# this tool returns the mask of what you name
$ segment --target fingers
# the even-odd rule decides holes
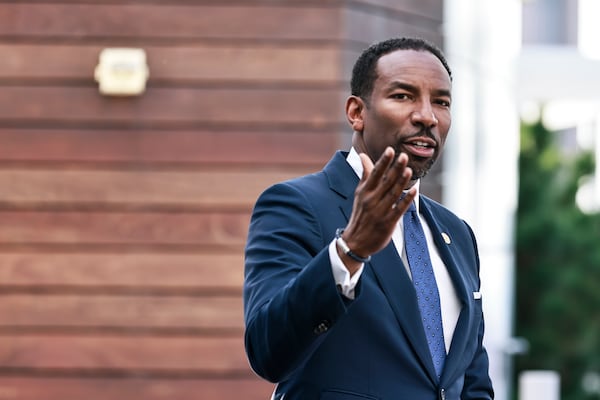
[[[407,191],[406,190],[405,195],[400,197],[392,206],[393,211],[397,214],[402,215],[407,211],[416,196],[416,188],[412,187]]]
[[[406,187],[407,187],[412,176],[412,169],[407,166],[408,162],[408,156],[402,152],[390,167],[385,175],[382,183],[383,189],[397,200],[402,194]]]
[[[355,192],[353,209],[346,229],[348,246],[361,254],[372,254],[382,249],[389,242],[398,221],[409,207],[416,194],[416,188],[410,188],[403,196],[403,191],[408,187],[412,178],[412,171],[408,165],[408,156],[402,152],[397,158],[393,149],[388,146],[375,164],[364,152],[359,154],[363,168],[363,174]]]
[[[390,165],[394,158],[394,150],[388,146],[373,166],[373,163],[369,156],[363,153],[359,154],[364,170],[362,179],[365,183],[365,188],[368,190],[372,190],[379,186],[385,173],[389,168]]]
[[[402,152],[397,158],[394,151],[391,147],[387,147],[379,159],[374,165],[370,159],[366,154],[361,153],[360,156],[364,171],[362,181],[363,190],[371,192],[381,199],[386,200],[387,206],[391,206],[402,195],[403,191],[408,185],[412,177],[412,170],[407,166],[408,162],[408,156]]]

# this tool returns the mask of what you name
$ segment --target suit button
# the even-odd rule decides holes
[[[322,321],[314,328],[313,332],[318,335],[324,333],[328,330],[330,326],[330,322],[326,320],[323,321]]]

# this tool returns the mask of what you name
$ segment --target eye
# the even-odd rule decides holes
[[[435,100],[435,103],[443,107],[448,108],[449,108],[451,104],[450,101],[443,99],[437,99],[439,100]]]
[[[394,99],[402,100],[406,100],[410,98],[410,97],[408,94],[404,93],[393,93],[390,97]]]

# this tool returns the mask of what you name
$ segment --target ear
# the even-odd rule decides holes
[[[365,105],[363,101],[360,97],[354,96],[350,96],[346,102],[346,113],[347,119],[351,126],[354,132],[362,132],[364,128],[363,115],[363,110],[365,109]]]

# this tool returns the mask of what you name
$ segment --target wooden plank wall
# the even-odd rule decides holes
[[[35,1],[0,1],[0,399],[44,400],[83,399],[137,400],[170,399],[267,399],[273,387],[251,373],[244,354],[241,290],[243,275],[243,248],[251,207],[259,192],[272,182],[319,169],[348,138],[343,112],[349,64],[359,50],[373,40],[396,34],[419,34],[440,43],[441,0],[388,1],[378,0],[259,1],[43,0]],[[103,47],[140,47],[147,51],[150,74],[147,91],[138,98],[113,98],[100,96],[92,74]]]

